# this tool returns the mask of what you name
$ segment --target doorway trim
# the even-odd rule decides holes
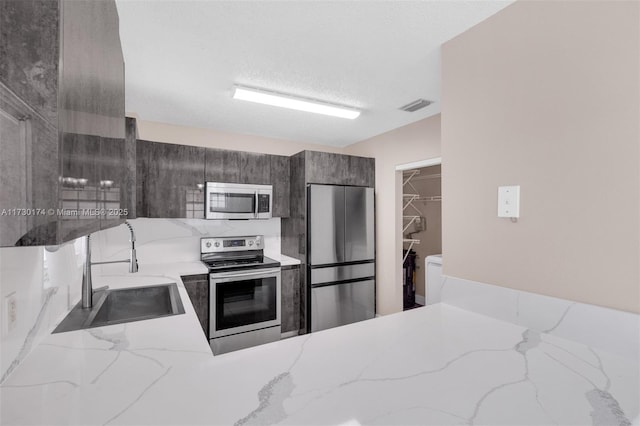
[[[396,257],[395,262],[396,267],[395,274],[397,282],[402,284],[402,252],[403,244],[402,223],[403,189],[403,171],[420,168],[438,165],[442,165],[442,157],[435,157],[408,163],[400,164],[395,166],[396,191],[395,198],[396,205],[395,236]],[[399,312],[402,312],[402,285],[396,285],[396,302],[400,307]]]
[[[436,157],[430,159],[422,160],[414,162],[396,165],[395,170],[398,171],[402,171],[432,166],[439,165],[443,162],[441,157]]]

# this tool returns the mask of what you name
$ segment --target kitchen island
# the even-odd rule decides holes
[[[177,282],[186,313],[181,315],[46,336],[0,387],[0,424],[167,425],[213,424],[228,425],[272,424],[353,426],[371,424],[405,425],[494,424],[607,424],[626,425],[639,420],[640,380],[637,360],[630,360],[568,340],[538,332],[444,304],[439,304],[213,357],[179,276],[207,273],[201,262],[185,262],[177,264],[141,265],[136,275],[94,276],[95,287],[108,284],[111,288]]]

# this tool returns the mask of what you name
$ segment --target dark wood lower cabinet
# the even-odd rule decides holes
[[[209,339],[209,284],[208,275],[204,274],[200,275],[193,275],[181,277],[200,323],[207,340]]]
[[[281,281],[282,292],[281,299],[281,321],[282,333],[285,333],[299,330],[300,322],[300,277],[299,273],[300,269],[298,265],[294,266],[282,266]]]

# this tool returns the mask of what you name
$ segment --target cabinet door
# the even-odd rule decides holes
[[[312,151],[305,151],[306,183],[312,183],[362,186],[374,187],[375,181],[375,160],[371,158]]]
[[[209,339],[209,283],[207,275],[195,275],[191,276],[185,276],[181,277],[197,316],[206,338]]]
[[[37,215],[9,214],[0,216],[0,246],[31,245],[54,245],[58,243],[57,221],[59,165],[57,121],[58,91],[59,38],[58,1],[0,1],[0,137],[0,209],[37,209]]]
[[[136,218],[136,198],[137,194],[136,183],[136,152],[137,130],[137,122],[135,118],[127,117],[125,120],[125,146],[124,151],[125,171],[124,184],[122,190],[122,207],[127,210],[126,218],[131,219]]]
[[[89,179],[77,202],[95,210],[82,210],[79,221],[62,219],[62,228],[61,242],[94,231],[122,224],[121,212],[123,199],[122,190],[126,184],[125,161],[125,121],[124,64],[119,35],[119,21],[115,1],[87,2],[60,2],[61,27],[61,61],[63,65],[60,75],[58,122],[63,139],[62,144],[63,163],[71,167],[63,172],[63,176]],[[71,196],[71,189],[68,184],[64,191]],[[67,156],[72,156],[71,161],[67,161]],[[62,199],[62,204],[70,202]]]
[[[0,188],[0,211],[8,210],[0,216],[0,246],[31,245],[57,245],[57,217],[56,213],[58,194],[58,137],[56,129],[38,115],[0,82]],[[33,215],[19,214],[15,209],[38,209],[38,214]]]
[[[272,216],[284,218],[289,217],[290,211],[290,180],[289,157],[274,155],[270,155],[271,165],[271,183],[273,186],[273,211]]]
[[[102,208],[103,192],[100,185],[100,164],[101,136],[64,132],[61,136],[60,146],[62,158],[62,177],[59,204],[64,214],[59,215],[59,227],[61,241],[67,241],[100,230],[100,215],[98,210]]]
[[[205,151],[205,180],[208,182],[235,183],[240,183],[240,152],[219,149],[207,148]]]
[[[240,182],[247,184],[271,184],[271,171],[270,156],[266,154],[262,154],[245,152],[240,152]]]
[[[347,183],[347,175],[349,167],[348,156],[324,152],[306,151],[305,165],[306,169],[306,183],[331,184],[343,185]]]
[[[283,267],[281,275],[282,283],[282,301],[281,305],[282,323],[282,332],[298,331],[300,326],[300,281],[299,272],[300,270],[298,266],[291,268]]]
[[[53,125],[57,127],[58,91],[58,69],[60,61],[60,32],[59,1],[0,1],[0,49],[1,53],[0,68],[0,81],[35,112],[34,116],[38,116]]]
[[[147,188],[147,183],[149,179],[149,161],[152,142],[144,140],[137,140],[135,145],[136,153],[136,217],[149,217],[149,202]]]
[[[126,152],[126,145],[125,140],[117,138],[101,138],[100,145],[100,154],[98,158],[98,172],[99,176],[98,205],[102,213],[101,217],[100,228],[104,229],[119,225],[127,218],[125,211],[128,196],[127,187],[129,183],[127,165],[125,160]]]
[[[375,159],[355,156],[349,156],[348,159],[349,163],[348,170],[348,176],[346,184],[351,185],[371,187],[375,187]]]
[[[148,175],[145,183],[145,187],[148,206],[148,217],[155,218],[203,218],[204,214],[202,185],[204,181],[204,159],[205,149],[200,147],[151,142],[149,146]]]

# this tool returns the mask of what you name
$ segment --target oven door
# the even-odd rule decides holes
[[[257,270],[210,273],[210,338],[215,338],[280,325],[281,321],[281,273],[279,268]]]
[[[271,218],[272,200],[272,187],[268,185],[255,185],[233,184],[218,183],[207,182],[205,194],[205,219],[262,219]]]

